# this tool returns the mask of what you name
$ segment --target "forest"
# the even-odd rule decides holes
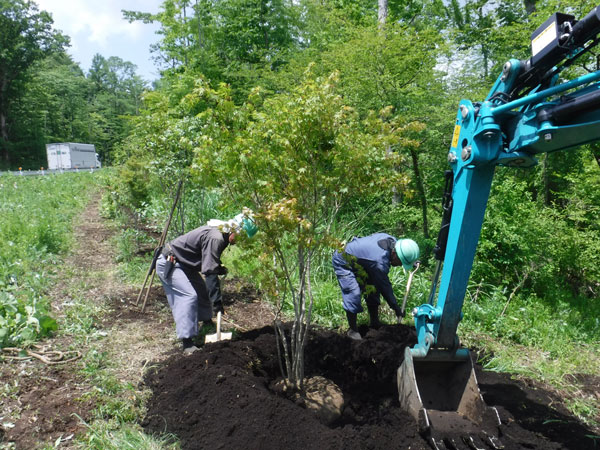
[[[293,352],[303,351],[311,325],[334,329],[346,327],[339,288],[331,264],[331,254],[353,238],[381,231],[419,243],[421,265],[412,284],[408,311],[427,301],[435,268],[434,249],[442,221],[445,172],[460,100],[483,101],[509,59],[529,59],[531,34],[557,11],[582,17],[597,5],[589,1],[505,0],[164,0],[158,13],[123,10],[127,21],[158,24],[160,40],[152,50],[161,78],[150,84],[138,75],[134,64],[111,55],[96,55],[87,74],[68,56],[69,37],[53,29],[52,17],[30,0],[0,0],[0,170],[36,169],[46,164],[45,145],[51,142],[93,142],[105,167],[101,178],[89,183],[102,191],[101,213],[121,229],[115,239],[122,282],[140,286],[181,181],[185,190],[168,233],[172,238],[213,218],[226,219],[249,207],[260,230],[255,239],[236,244],[226,262],[236,280],[242,280],[277,310],[276,332],[285,346],[287,332],[298,346],[282,357],[282,376],[302,387],[304,359]],[[464,318],[458,329],[462,344],[476,350],[485,369],[543,381],[561,391],[570,412],[596,431],[600,420],[598,395],[584,396],[577,377],[598,373],[600,358],[600,142],[536,156],[539,162],[531,168],[497,167],[463,306]],[[25,315],[26,306],[5,306],[27,301],[37,285],[14,260],[11,234],[23,226],[5,221],[2,230],[0,281],[4,305],[0,307],[0,347],[26,346],[58,331],[49,307],[40,302],[37,328],[14,319]],[[48,222],[32,231],[35,251],[62,255],[67,247],[53,246]],[[591,54],[565,72],[574,77],[597,69],[597,55]],[[400,270],[389,274],[399,300],[404,296],[407,274]],[[12,200],[8,190],[2,194],[6,205],[27,199]],[[382,320],[392,322],[393,314],[387,309]],[[365,326],[368,317],[361,314],[358,321]],[[31,268],[47,256],[36,256]],[[290,331],[285,320],[296,320]]]
[[[128,135],[130,127],[128,118],[140,113],[142,93],[149,88],[148,83],[136,75],[136,66],[115,56],[105,57],[96,53],[87,74],[67,54],[70,38],[54,29],[50,14],[38,8],[35,3],[27,0],[2,1],[0,8],[1,44],[3,50],[0,60],[0,170],[38,169],[47,165],[45,144],[55,142],[92,142],[104,161],[110,165],[114,148]]]

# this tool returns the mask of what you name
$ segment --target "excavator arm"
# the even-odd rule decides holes
[[[418,342],[412,349],[407,349],[398,377],[401,404],[414,415],[423,429],[431,431],[434,415],[450,411],[479,424],[485,407],[479,393],[468,350],[460,347],[456,331],[462,317],[462,308],[484,218],[496,166],[530,167],[536,164],[536,154],[571,149],[600,139],[600,69],[566,81],[562,79],[575,61],[589,54],[589,50],[598,44],[600,29],[600,6],[578,21],[571,15],[556,13],[532,34],[532,57],[525,61],[512,59],[505,64],[502,73],[483,102],[462,100],[459,105],[448,160],[450,167],[451,198],[444,206],[444,217],[435,253],[438,263],[428,302],[413,310]],[[439,394],[429,395],[437,390],[450,392],[445,397],[456,396],[456,401],[438,403]],[[449,386],[448,380],[457,380],[453,373],[464,372],[466,377]],[[420,387],[417,377],[428,380]],[[439,372],[441,380],[435,380],[435,372]],[[467,369],[461,368],[460,362],[466,362]],[[440,267],[442,279],[437,287]]]

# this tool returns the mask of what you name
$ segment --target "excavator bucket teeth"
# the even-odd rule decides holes
[[[441,448],[435,443],[446,442],[448,448],[452,448],[454,443],[461,442],[460,448],[478,448],[471,436],[490,436],[494,442],[499,443],[498,437],[500,420],[496,409],[485,404],[479,390],[472,360],[468,351],[464,350],[451,354],[445,351],[430,350],[426,358],[413,358],[410,348],[406,348],[403,362],[398,370],[397,380],[401,407],[416,419],[421,434],[429,441],[433,448]]]

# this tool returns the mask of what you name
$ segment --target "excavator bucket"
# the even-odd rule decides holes
[[[484,441],[488,447],[499,449],[503,448],[498,438],[500,419],[496,409],[486,405],[480,393],[471,356],[466,349],[450,354],[445,351],[430,350],[426,358],[414,358],[407,346],[403,362],[398,370],[398,387],[401,407],[413,416],[417,422],[420,432],[435,450],[462,448],[479,448],[477,442]]]

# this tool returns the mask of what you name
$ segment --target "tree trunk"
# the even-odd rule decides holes
[[[596,143],[590,146],[591,151],[598,165],[600,166],[600,144]]]
[[[388,14],[388,0],[378,0],[378,20],[379,26],[383,26],[386,23]]]
[[[201,15],[199,10],[198,1],[199,0],[195,0],[195,12],[197,20],[198,28],[198,43],[200,48],[204,48],[204,44],[203,40],[202,29]]]
[[[423,232],[425,238],[429,238],[428,222],[427,209],[427,201],[423,181],[420,170],[418,159],[418,152],[414,149],[410,150],[413,166],[413,170],[415,178],[415,182],[419,193],[422,210],[423,224]]]
[[[0,138],[2,142],[0,142],[0,160],[7,162],[9,161],[9,157],[7,145],[9,140],[8,133],[6,116],[5,111],[6,98],[6,94],[8,83],[5,75],[1,81],[0,88]]]
[[[301,389],[303,384],[304,372],[304,346],[303,339],[304,333],[306,306],[306,249],[301,245],[299,245],[297,254],[298,274],[299,281],[298,292],[296,297],[297,301],[294,305],[295,315],[292,329],[291,342],[292,355],[293,361],[292,365],[293,369],[293,374],[290,378],[290,383],[297,389]]]
[[[260,16],[263,34],[265,50],[269,51],[269,42],[268,27],[264,25],[265,21],[264,17],[266,13],[265,7],[265,3],[263,1],[261,4],[260,12]]]
[[[6,117],[4,113],[0,110],[0,130],[1,134],[0,151],[0,160],[9,163],[9,157],[7,145],[8,143],[8,136],[6,122]]]
[[[550,188],[549,184],[548,165],[548,155],[546,152],[544,155],[542,167],[542,176],[544,205],[549,206],[550,204]]]
[[[184,42],[184,60],[186,69],[189,65],[188,57],[189,45],[189,38],[187,30],[187,13],[185,1],[182,6],[183,22],[183,28],[184,34],[183,38]]]
[[[484,77],[487,78],[489,74],[488,65],[488,50],[486,45],[482,44],[483,65],[484,71]]]
[[[530,15],[534,12],[536,11],[536,1],[538,0],[524,0],[524,4],[527,14]]]

